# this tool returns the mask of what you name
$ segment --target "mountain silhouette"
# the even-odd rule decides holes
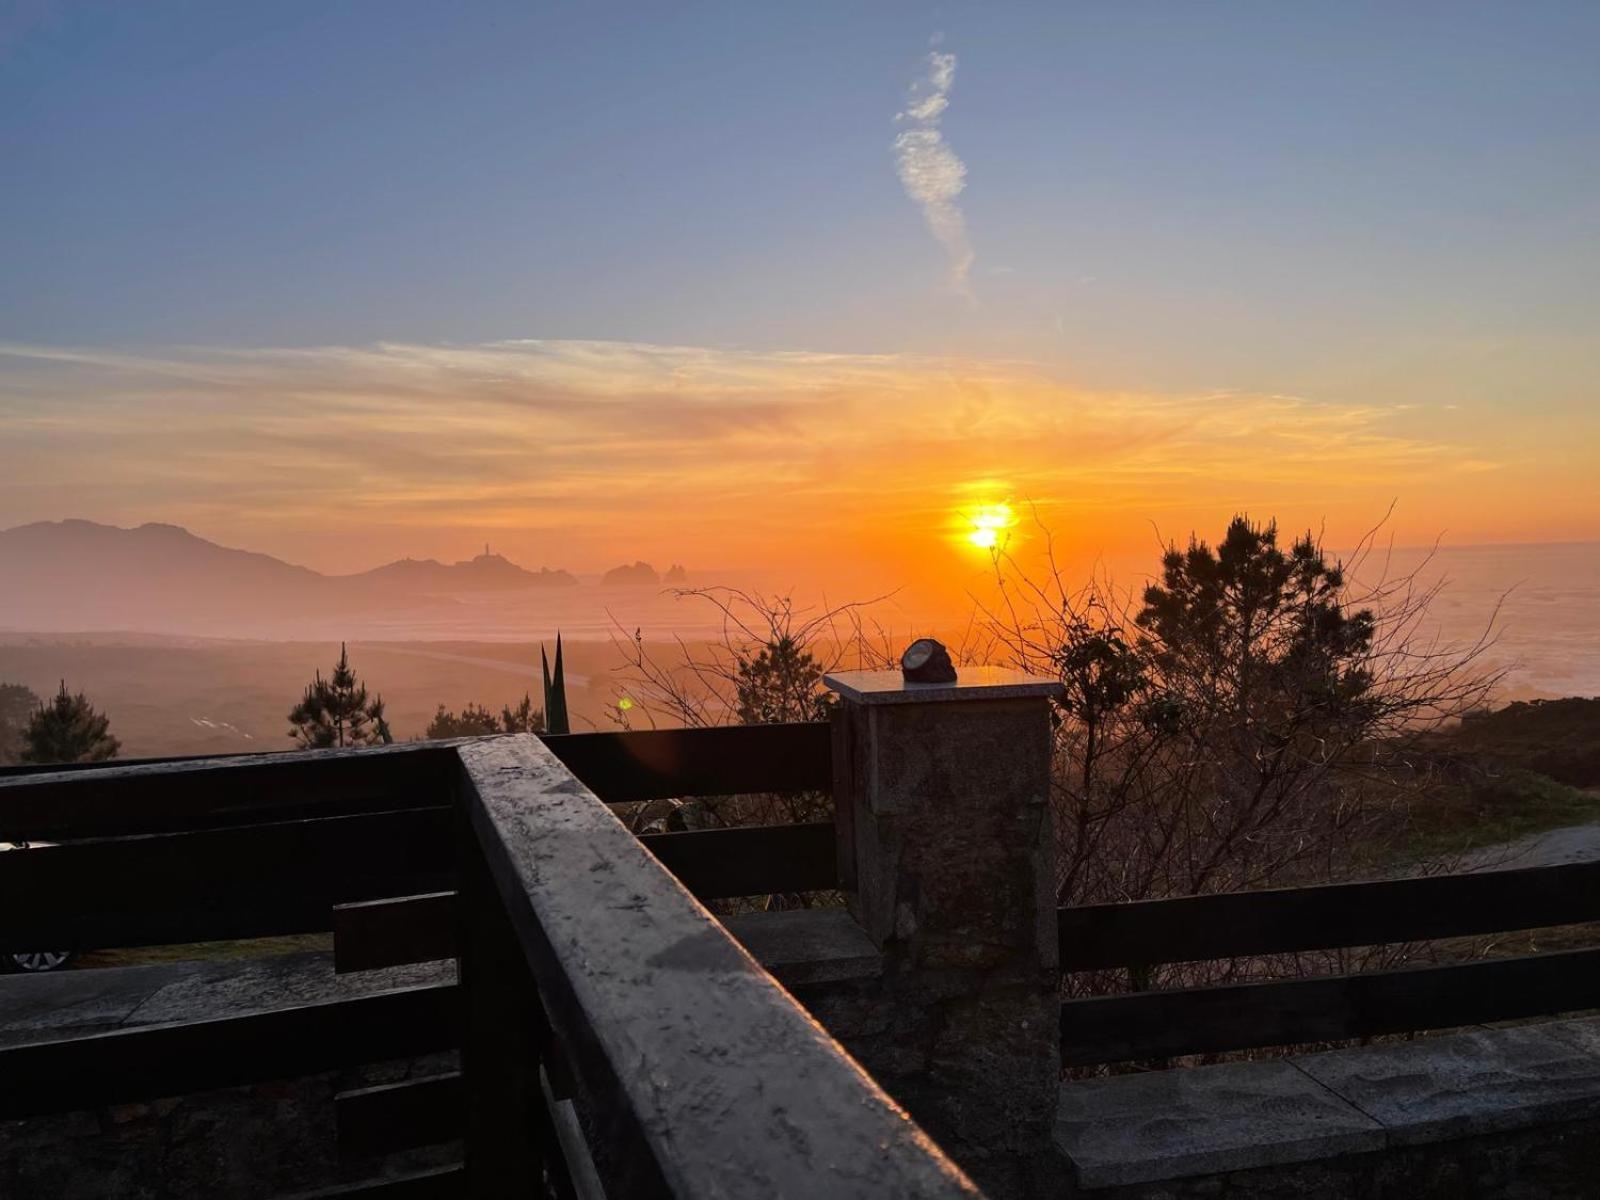
[[[578,580],[566,571],[541,567],[538,572],[530,572],[500,555],[487,553],[448,565],[432,559],[402,559],[348,578],[392,584],[421,593],[551,586],[576,586]]]
[[[294,626],[312,619],[452,612],[460,605],[449,593],[568,586],[577,582],[564,571],[529,572],[498,555],[485,554],[465,562],[446,565],[432,560],[404,560],[355,575],[328,575],[263,554],[226,547],[199,537],[176,525],[150,523],[128,529],[78,519],[30,524],[0,531],[0,630],[194,630],[212,628],[232,634],[268,627]]]
[[[658,585],[661,581],[660,576],[651,565],[642,561],[637,561],[630,565],[622,565],[605,572],[600,583],[605,586],[621,586]]]

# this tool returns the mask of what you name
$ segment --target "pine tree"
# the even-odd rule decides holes
[[[386,719],[382,697],[369,700],[367,690],[349,665],[346,647],[341,642],[341,657],[327,681],[318,672],[299,703],[289,713],[290,737],[308,749],[387,744],[393,741]]]
[[[470,702],[457,713],[440,704],[424,735],[426,739],[437,739],[486,736],[504,733],[536,733],[544,731],[544,712],[532,706],[530,695],[525,694],[517,707],[503,705],[498,717],[486,706]]]
[[[531,696],[526,693],[517,707],[503,706],[500,719],[503,731],[507,733],[539,733],[545,731],[545,715],[542,709],[534,708],[531,704]]]
[[[446,709],[444,705],[440,704],[424,735],[427,740],[482,736],[496,734],[501,731],[499,722],[493,713],[484,706],[469,703],[458,713]]]
[[[59,691],[49,704],[42,705],[33,712],[24,731],[20,761],[26,763],[61,763],[98,762],[113,758],[120,752],[120,742],[110,735],[108,717],[95,709],[82,692],[70,695],[63,680]]]
[[[823,667],[792,635],[784,634],[773,637],[754,657],[742,651],[737,654],[736,689],[736,711],[741,725],[827,720],[829,710],[828,694],[822,685]]]

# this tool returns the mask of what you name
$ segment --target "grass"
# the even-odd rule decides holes
[[[287,936],[117,949],[86,950],[72,961],[72,967],[91,968],[148,965],[204,960],[239,960],[303,952],[332,952],[333,938],[331,932]]]
[[[1419,861],[1508,843],[1529,835],[1552,829],[1600,821],[1600,791],[1575,787],[1528,769],[1511,767],[1486,771],[1481,778],[1442,785],[1413,809],[1406,854]]]

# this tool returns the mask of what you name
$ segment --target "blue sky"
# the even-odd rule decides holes
[[[0,342],[23,346],[279,348],[585,339],[757,352],[794,351],[1026,361],[1071,386],[1111,394],[1288,394],[1320,403],[1385,405],[1397,437],[1446,429],[1461,457],[1481,461],[1493,446],[1577,466],[1570,427],[1593,412],[1600,249],[1600,5],[1589,3],[526,4],[76,3],[0,3]],[[950,261],[897,176],[894,143],[931,50],[954,56],[954,80],[937,129],[967,171],[958,204],[974,257],[964,290],[950,286]],[[1600,514],[1600,498],[1587,493],[1551,533],[1585,535]],[[38,408],[40,393],[12,383],[0,406]]]
[[[60,3],[16,34],[0,68],[0,138],[8,182],[0,202],[0,328],[19,341],[283,344],[547,336],[832,349],[1019,353],[1118,370],[1160,357],[1159,373],[1274,370],[1377,337],[1397,319],[1444,335],[1586,326],[1599,252],[1600,6],[1421,4],[658,5]],[[975,251],[973,307],[939,291],[942,263],[893,172],[894,118],[934,31],[960,62],[944,132],[970,171],[964,201]],[[1317,352],[1280,344],[1313,333]],[[1237,359],[1213,338],[1248,342]]]

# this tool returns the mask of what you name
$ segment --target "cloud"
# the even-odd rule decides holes
[[[912,86],[904,108],[895,118],[906,126],[894,140],[898,174],[907,196],[921,207],[926,225],[947,252],[951,285],[959,292],[970,295],[969,277],[974,258],[964,215],[957,201],[966,184],[966,166],[947,144],[939,124],[948,106],[956,68],[956,55],[935,49],[927,55],[927,75]]]
[[[470,530],[523,539],[530,560],[593,565],[657,544],[702,561],[793,564],[902,553],[964,499],[974,481],[1004,476],[1010,493],[1039,500],[1044,509],[1142,529],[1149,515],[1244,504],[1305,507],[1318,516],[1343,497],[1382,507],[1399,478],[1433,488],[1487,459],[1397,427],[1405,415],[1374,405],[1320,403],[1292,396],[1221,392],[1181,395],[1084,391],[1029,363],[925,356],[744,351],[635,343],[522,340],[474,344],[279,348],[183,348],[145,352],[0,345],[0,510],[7,524],[77,515],[126,523],[165,519],[337,570],[407,553],[460,553]],[[311,533],[323,539],[322,559],[301,552]]]

